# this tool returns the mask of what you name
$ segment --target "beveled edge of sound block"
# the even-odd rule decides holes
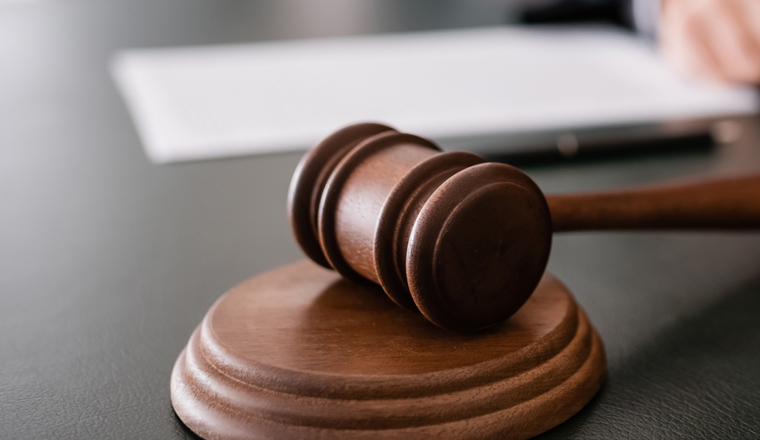
[[[171,378],[171,399],[177,415],[192,430],[206,439],[287,438],[529,438],[562,423],[582,408],[597,393],[606,375],[606,363],[602,341],[566,287],[548,273],[527,303],[506,323],[478,336],[463,336],[437,328],[418,315],[394,305],[377,287],[355,285],[311,262],[302,262],[272,270],[233,288],[214,304],[177,360]]]

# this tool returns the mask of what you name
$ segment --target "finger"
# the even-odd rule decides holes
[[[737,0],[717,0],[713,20],[714,24],[712,34],[713,47],[719,50],[714,51],[721,64],[721,70],[728,79],[733,82],[754,83],[760,82],[760,39],[756,38],[754,24],[751,17],[747,14],[748,10]]]
[[[729,5],[734,5],[733,0],[710,0],[700,10],[702,35],[706,43],[707,48],[715,59],[717,69],[721,79],[731,82],[751,82],[756,72],[755,65],[752,59],[754,55],[749,36],[738,21],[734,12]]]
[[[683,67],[692,73],[715,80],[725,80],[725,76],[720,67],[720,61],[716,55],[711,36],[711,28],[700,4],[685,12],[676,35],[674,48],[677,52]]]
[[[668,63],[676,70],[685,75],[701,75],[701,69],[694,60],[694,43],[692,38],[688,36],[686,23],[691,19],[690,15],[694,12],[689,7],[689,3],[680,2],[676,0],[664,0],[661,4],[658,35],[660,49]]]
[[[752,38],[760,45],[760,1],[754,0],[743,0],[741,1],[736,1],[738,10],[741,11],[741,15],[747,25],[747,28]]]

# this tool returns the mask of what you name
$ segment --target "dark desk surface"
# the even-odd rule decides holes
[[[106,72],[107,59],[117,48],[218,43],[348,33],[356,31],[306,5],[298,22],[283,18],[286,7],[275,1],[263,3],[152,0],[109,2],[71,1],[48,3],[13,3],[0,5],[0,317],[0,438],[169,438],[192,437],[174,415],[169,398],[169,376],[176,357],[209,306],[226,289],[255,274],[302,257],[290,234],[285,212],[286,190],[299,153],[156,167],[147,161],[125,108]],[[743,438],[760,437],[760,234],[628,233],[588,233],[557,236],[549,268],[570,286],[606,341],[610,378],[598,397],[577,416],[544,436],[548,438]],[[760,122],[747,118],[742,142],[707,153],[681,154],[528,169],[545,191],[595,189],[685,176],[760,171]],[[413,2],[373,2],[368,30],[385,31],[500,23],[505,14],[497,3]]]

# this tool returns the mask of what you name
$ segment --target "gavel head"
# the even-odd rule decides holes
[[[431,141],[378,124],[367,123],[349,126],[329,136],[305,155],[297,168],[290,187],[288,207],[293,233],[304,252],[314,261],[358,282],[372,281],[381,285],[389,297],[400,306],[420,312],[439,327],[461,332],[472,332],[503,321],[519,309],[536,287],[545,269],[551,246],[551,219],[544,196],[534,182],[521,171],[509,165],[487,162],[473,154],[461,152],[444,153]]]

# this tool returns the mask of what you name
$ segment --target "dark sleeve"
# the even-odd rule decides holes
[[[598,22],[611,23],[633,29],[632,6],[632,0],[559,0],[543,6],[525,8],[518,15],[520,22],[529,24],[552,23]]]

